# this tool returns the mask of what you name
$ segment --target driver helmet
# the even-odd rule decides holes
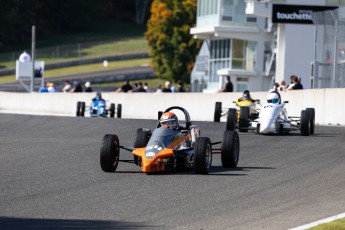
[[[96,95],[96,100],[98,100],[102,99],[102,97],[101,92],[97,92]]]
[[[163,113],[160,120],[161,126],[165,128],[169,128],[173,130],[178,130],[178,120],[177,116],[174,113],[170,112],[167,112]]]
[[[270,92],[267,96],[266,98],[268,103],[278,104],[280,102],[280,98],[278,94],[275,92]]]
[[[243,98],[242,96],[243,100],[250,100],[251,98],[249,90],[245,90],[243,93]]]

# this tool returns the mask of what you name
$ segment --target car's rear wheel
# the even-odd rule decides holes
[[[198,137],[195,142],[194,147],[194,168],[195,174],[208,174],[210,171],[211,166],[212,162],[212,148],[210,139],[206,137]]]
[[[85,115],[85,102],[81,102],[80,115],[80,116],[84,117]]]
[[[216,102],[215,105],[214,118],[214,122],[220,122],[221,115],[222,109],[222,103],[220,102]]]
[[[137,129],[136,135],[134,141],[134,148],[141,148],[146,147],[147,144],[152,134],[151,130],[143,128],[139,128],[141,129]],[[139,166],[141,165],[141,159],[139,159],[139,157],[134,155],[134,163]]]
[[[235,131],[225,131],[223,135],[223,140],[221,148],[221,158],[222,166],[226,168],[233,168],[237,167],[238,162],[239,158],[240,147],[239,136],[237,132]]]
[[[104,172],[114,172],[117,168],[119,160],[120,153],[119,144],[119,139],[117,135],[107,134],[103,137],[102,144],[100,151],[100,161],[101,167]]]
[[[310,134],[314,134],[315,130],[315,109],[313,108],[308,108],[305,110],[307,110],[309,114],[310,124]]]
[[[118,104],[117,109],[117,118],[121,118],[122,116],[122,104]]]
[[[110,105],[109,111],[111,119],[112,118],[114,118],[115,112],[115,105],[116,104],[112,103]]]
[[[231,108],[228,110],[227,117],[226,126],[226,130],[234,130],[236,128],[237,124],[237,110],[233,108]]]
[[[248,132],[249,123],[250,115],[250,108],[247,106],[241,106],[240,109],[239,126],[239,131],[242,132]]]
[[[79,101],[77,102],[76,115],[77,117],[81,115],[80,114],[81,102]]]
[[[301,133],[302,136],[309,136],[310,134],[310,119],[309,112],[306,110],[302,110],[301,113],[300,123]]]

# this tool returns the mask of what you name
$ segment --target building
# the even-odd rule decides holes
[[[192,28],[190,32],[195,38],[204,40],[202,47],[196,59],[196,63],[191,75],[192,90],[196,92],[215,92],[224,85],[224,76],[229,74],[234,85],[234,91],[240,92],[246,89],[253,91],[265,91],[271,89],[274,83],[283,80],[289,83],[291,75],[296,75],[300,77],[305,88],[311,88],[311,64],[315,57],[315,27],[310,17],[314,11],[329,10],[334,9],[341,5],[345,5],[345,0],[304,0],[302,6],[300,0],[264,0],[260,1],[248,0],[198,0],[196,27]]]

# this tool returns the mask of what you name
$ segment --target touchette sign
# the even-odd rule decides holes
[[[333,10],[339,8],[336,6],[321,6],[299,5],[295,5],[277,4],[273,4],[272,7],[272,22],[275,23],[286,23],[307,24],[313,24],[312,17],[312,13],[320,11]]]

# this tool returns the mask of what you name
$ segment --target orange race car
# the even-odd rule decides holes
[[[152,133],[150,129],[141,128],[137,130],[133,148],[120,145],[118,136],[113,134],[107,134],[104,136],[100,152],[100,162],[102,170],[106,172],[115,172],[120,161],[133,163],[139,166],[143,172],[147,173],[160,172],[171,170],[190,168],[194,168],[195,174],[209,174],[212,161],[212,154],[221,153],[221,158],[222,166],[228,168],[233,168],[237,167],[240,149],[238,133],[233,130],[224,132],[223,141],[216,142],[212,143],[208,137],[200,137],[200,132],[199,128],[191,123],[189,113],[183,108],[178,106],[174,106],[167,109],[163,112],[158,112],[159,122]],[[120,160],[120,149],[124,149],[131,152],[134,156],[134,160]],[[185,124],[179,124],[177,116],[172,111],[179,110],[184,114]],[[221,144],[220,148],[212,148],[213,145]]]

